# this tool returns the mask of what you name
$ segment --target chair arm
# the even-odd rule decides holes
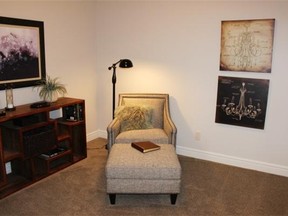
[[[168,142],[176,147],[176,141],[177,129],[170,116],[170,115],[165,112],[164,111],[163,128],[164,130],[168,136]]]
[[[116,137],[117,137],[120,132],[120,124],[121,126],[119,119],[115,118],[114,118],[110,124],[108,125],[107,130],[107,135],[108,143],[107,148],[109,152],[112,146],[115,142]]]

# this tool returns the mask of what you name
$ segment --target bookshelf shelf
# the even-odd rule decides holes
[[[6,162],[10,161],[14,159],[23,157],[23,153],[21,152],[14,151],[8,150],[4,150],[4,162]]]

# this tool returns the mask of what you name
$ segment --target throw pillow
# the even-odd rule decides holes
[[[115,117],[120,119],[121,124],[121,132],[130,130],[145,129],[152,128],[152,109],[146,106],[120,106],[116,108],[115,113]]]

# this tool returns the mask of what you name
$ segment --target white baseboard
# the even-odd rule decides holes
[[[107,138],[107,132],[102,130],[99,130],[92,132],[88,134],[87,135],[87,142],[91,141],[92,140],[100,137],[103,138]]]
[[[204,151],[199,150],[180,146],[176,147],[177,154],[181,155],[195,158],[224,164],[238,167],[248,169],[259,171],[282,176],[288,177],[288,167],[275,164],[273,164],[242,158],[229,156],[227,155]],[[107,132],[103,130],[98,130],[87,135],[87,141],[90,141],[99,137],[103,138],[107,138]]]
[[[210,152],[203,151],[180,146],[177,146],[176,149],[177,154],[181,155],[195,158],[205,160],[234,166],[244,168],[268,173],[288,177],[288,167],[279,165],[262,162],[258,161],[241,158]]]

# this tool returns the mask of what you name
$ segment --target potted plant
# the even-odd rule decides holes
[[[39,85],[35,86],[39,92],[39,95],[42,100],[49,102],[54,102],[58,100],[59,95],[65,96],[63,95],[67,93],[67,91],[64,85],[59,82],[59,78],[58,77],[54,78],[49,77],[47,74],[46,79],[41,80],[39,83]]]

